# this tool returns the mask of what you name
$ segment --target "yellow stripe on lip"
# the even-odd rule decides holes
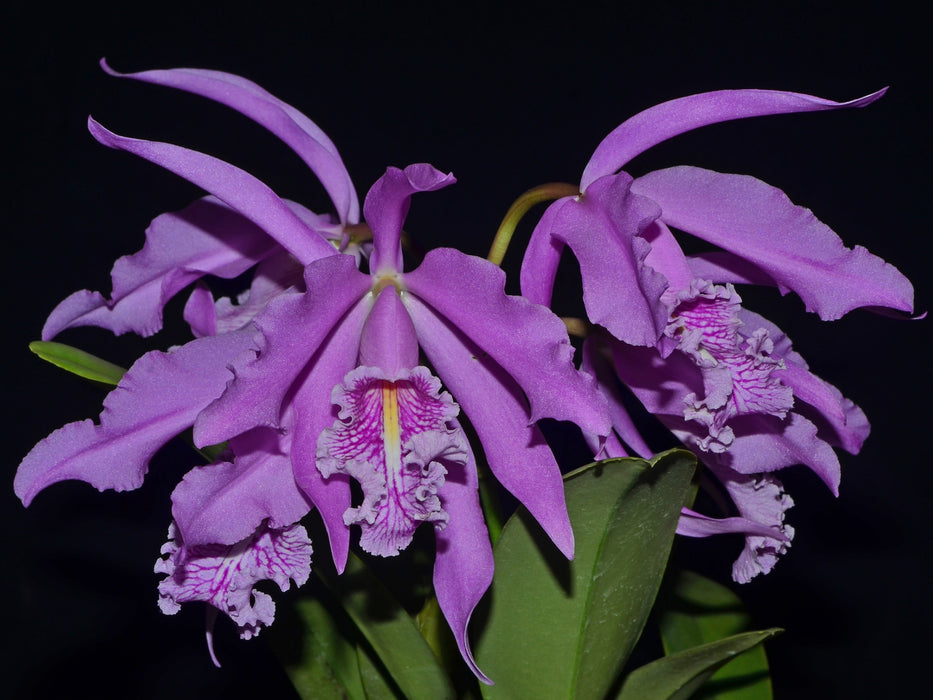
[[[383,435],[387,482],[391,474],[398,474],[401,470],[401,448],[397,388],[395,382],[382,381],[383,415]]]

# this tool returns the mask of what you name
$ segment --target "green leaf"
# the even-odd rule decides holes
[[[750,619],[738,597],[725,586],[692,572],[682,570],[669,584],[665,584],[665,591],[658,622],[665,651],[667,655],[750,630]],[[771,700],[772,692],[768,663],[764,646],[756,645],[713,675],[709,682],[696,696],[698,700]]]
[[[296,601],[294,608],[303,623],[300,643],[290,645],[290,649],[300,648],[302,653],[295,659],[286,661],[286,670],[302,700],[327,700],[332,699],[366,700],[361,679],[353,630],[348,634],[346,626],[342,628],[331,612],[335,603],[330,599],[329,605],[316,597],[308,596]]]
[[[81,377],[106,384],[117,385],[125,373],[125,369],[84,351],[62,343],[43,341],[34,341],[29,344],[30,350],[44,360]]]
[[[681,449],[658,455],[651,463],[635,458],[608,460],[583,467],[565,477],[566,501],[575,536],[575,560],[567,563],[524,508],[508,521],[495,548],[496,574],[491,589],[487,622],[475,645],[479,665],[497,684],[482,687],[484,698],[603,698],[615,681],[642,631],[662,578],[682,504],[689,491],[696,458]]]
[[[781,632],[777,629],[747,632],[669,655],[639,668],[628,675],[615,700],[686,700],[712,676],[715,671],[744,652],[759,645],[767,639]]]
[[[358,662],[362,682],[367,700],[405,700],[404,696],[385,679],[385,672],[373,658],[373,651],[365,645],[361,645],[357,648]]]
[[[345,572],[338,579],[318,572],[372,648],[374,653],[403,694],[411,700],[439,700],[456,697],[450,681],[413,619],[399,604],[361,560],[351,553]]]

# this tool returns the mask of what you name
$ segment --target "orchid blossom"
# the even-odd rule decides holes
[[[754,90],[708,92],[670,101],[639,113],[616,128],[600,143],[584,170],[577,195],[560,197],[547,208],[536,226],[522,263],[521,292],[535,303],[549,304],[557,267],[565,245],[570,248],[580,264],[584,304],[590,321],[606,329],[588,344],[586,368],[602,376],[601,385],[610,402],[615,431],[606,444],[606,456],[626,455],[625,445],[642,455],[651,454],[615,392],[618,379],[711,469],[735,503],[740,517],[715,519],[684,509],[679,532],[698,537],[727,531],[746,533],[746,546],[733,568],[734,579],[742,582],[771,569],[794,535],[783,514],[793,504],[772,472],[797,463],[808,465],[837,495],[841,468],[832,447],[858,452],[870,429],[864,414],[833,387],[811,373],[783,333],[769,321],[743,308],[734,284],[775,285],[782,294],[793,291],[824,320],[837,319],[852,309],[881,307],[912,312],[912,284],[892,266],[861,247],[846,248],[838,236],[808,210],[793,204],[783,192],[751,177],[680,165],[633,178],[621,169],[636,155],[671,137],[708,124],[761,115],[861,107],[883,96],[884,90],[850,102],[838,103],[795,93]],[[671,229],[678,229],[717,246],[722,250],[686,256]],[[611,357],[614,372],[600,369],[600,349]]]
[[[420,522],[432,523],[436,536],[435,593],[463,656],[478,678],[488,681],[473,661],[467,637],[468,619],[492,578],[492,552],[479,502],[476,458],[461,426],[461,410],[477,434],[493,475],[532,513],[565,557],[574,555],[559,466],[535,423],[542,418],[572,421],[589,434],[606,436],[611,430],[606,401],[590,376],[574,368],[567,329],[547,308],[505,293],[505,274],[490,262],[449,249],[432,250],[415,270],[403,270],[401,230],[413,193],[443,189],[455,180],[426,164],[389,169],[368,192],[362,212],[374,236],[368,274],[358,270],[358,258],[342,254],[325,238],[342,232],[359,217],[347,175],[330,143],[304,116],[246,80],[226,74],[185,69],[132,74],[133,78],[178,87],[222,101],[263,124],[292,146],[322,179],[339,212],[334,226],[278,198],[267,186],[233,165],[183,147],[117,136],[90,119],[89,130],[102,144],[141,156],[203,187],[209,194],[183,216],[163,215],[151,227],[146,249],[115,267],[113,300],[83,291],[57,307],[46,329],[49,336],[66,327],[89,324],[144,333],[157,329],[164,300],[204,274],[232,276],[259,262],[252,289],[242,305],[213,301],[196,288],[185,312],[198,338],[168,353],[152,352],[136,362],[106,400],[99,426],[90,420],[65,426],[38,444],[20,466],[14,488],[27,505],[42,488],[65,479],[82,479],[102,490],[140,487],[151,455],[169,438],[191,426],[196,446],[229,445],[217,462],[191,470],[173,492],[173,524],[156,571],[168,575],[159,586],[161,609],[171,614],[184,602],[202,599],[230,616],[246,638],[273,621],[272,599],[251,589],[261,579],[272,579],[283,589],[308,579],[311,545],[299,521],[313,506],[323,518],[338,573],[348,557],[351,525],[360,525],[363,550],[388,557],[406,547]],[[361,484],[363,502],[351,504],[350,478]],[[190,224],[210,209],[203,227]],[[419,348],[433,369],[422,364]]]

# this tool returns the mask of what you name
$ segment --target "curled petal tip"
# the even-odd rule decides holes
[[[885,86],[874,92],[864,96],[842,104],[846,106],[859,107],[866,106],[878,100],[885,95],[889,88],[889,86]]]
[[[112,147],[110,142],[111,138],[114,134],[105,128],[90,115],[88,116],[87,125],[88,129],[92,136],[99,142],[107,146]]]

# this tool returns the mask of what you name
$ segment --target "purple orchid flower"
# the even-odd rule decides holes
[[[241,357],[232,366],[236,377],[222,397],[199,415],[194,427],[196,444],[213,444],[259,426],[282,427],[282,411],[295,413],[290,452],[296,481],[322,514],[338,569],[342,568],[348,548],[348,524],[361,525],[363,549],[387,557],[406,547],[420,522],[433,522],[438,543],[434,575],[436,595],[464,657],[478,677],[485,679],[473,661],[465,633],[470,614],[492,579],[492,555],[478,501],[475,459],[457,419],[461,407],[479,436],[494,475],[536,518],[563,554],[573,556],[573,537],[564,502],[559,467],[533,422],[544,417],[573,421],[590,432],[606,435],[609,427],[604,403],[590,377],[573,369],[571,347],[563,324],[543,307],[504,294],[505,274],[487,261],[449,249],[432,250],[415,270],[403,272],[400,242],[401,225],[413,193],[438,190],[454,180],[424,163],[401,170],[390,168],[368,193],[363,210],[374,237],[369,275],[359,272],[345,255],[321,259],[305,268],[305,293],[279,296],[254,320],[264,340],[255,355]],[[362,485],[363,503],[351,507],[349,477]],[[418,362],[419,345],[440,379]],[[441,381],[454,397],[440,391]]]
[[[227,441],[228,449],[217,462],[191,470],[173,492],[173,525],[156,570],[167,575],[159,587],[162,611],[173,613],[183,601],[203,600],[229,615],[248,638],[273,621],[274,602],[252,588],[258,580],[272,579],[283,589],[308,579],[311,545],[299,521],[314,506],[324,521],[336,567],[342,572],[349,552],[349,525],[360,525],[362,548],[387,557],[406,547],[420,522],[432,522],[438,543],[434,572],[436,596],[466,661],[477,676],[488,681],[472,659],[466,632],[471,612],[491,582],[493,559],[478,499],[475,457],[458,421],[461,407],[479,437],[494,476],[535,516],[563,554],[573,556],[573,541],[558,464],[535,424],[540,417],[573,421],[589,433],[606,436],[611,430],[605,401],[591,377],[573,368],[573,350],[563,324],[547,308],[505,294],[505,274],[490,262],[449,249],[432,250],[415,270],[403,271],[400,234],[412,194],[444,188],[455,180],[426,164],[388,170],[368,193],[363,211],[374,236],[368,274],[358,271],[355,258],[341,254],[311,224],[258,180],[230,164],[179,146],[120,137],[89,119],[89,130],[103,144],[139,155],[194,182],[210,193],[196,213],[215,205],[234,222],[232,238],[263,235],[266,254],[245,255],[242,245],[229,245],[225,226],[202,228],[219,243],[202,246],[242,271],[258,260],[272,269],[255,280],[242,314],[195,291],[185,312],[199,338],[169,353],[151,352],[136,362],[106,400],[99,426],[90,420],[65,426],[38,444],[19,466],[14,488],[26,505],[49,484],[66,479],[85,480],[99,489],[131,489],[141,485],[151,455],[172,436],[191,426],[199,448]],[[150,237],[147,247],[131,260],[142,272],[118,290],[116,269],[113,301],[81,292],[66,313],[56,308],[55,329],[91,323],[117,331],[152,329],[166,298],[203,274],[227,271],[219,263],[189,264],[197,255],[171,253],[172,236],[186,236],[176,219],[162,219],[171,234]],[[273,130],[297,150],[306,148],[332,166],[338,159],[304,117],[247,81],[227,74],[184,70],[137,73],[129,77],[180,87],[228,103]],[[317,170],[340,212],[340,226],[357,220],[352,197],[340,200],[343,166]],[[301,269],[300,285],[275,271],[280,264]],[[351,504],[350,477],[361,483],[363,503]],[[418,361],[421,348],[437,375]]]
[[[789,545],[794,530],[784,523],[784,512],[793,504],[772,472],[797,463],[807,464],[837,494],[841,470],[833,446],[857,453],[870,430],[864,414],[834,388],[812,374],[785,335],[769,321],[744,309],[733,284],[763,284],[798,293],[808,309],[831,321],[858,307],[884,307],[911,313],[913,291],[910,283],[897,269],[860,247],[850,249],[808,210],[792,204],[783,192],[749,176],[724,174],[684,165],[634,178],[620,170],[630,159],[657,143],[700,126],[752,116],[866,106],[883,95],[884,90],[850,102],[837,103],[806,95],[776,91],[738,90],[697,94],[652,107],[624,122],[602,141],[585,167],[578,196],[561,198],[550,205],[535,228],[522,265],[521,292],[535,303],[550,304],[557,264],[566,245],[579,261],[587,317],[609,331],[587,345],[584,368],[596,374],[610,402],[615,432],[607,442],[604,455],[622,456],[628,448],[644,456],[650,453],[614,389],[618,379],[710,468],[734,501],[740,517],[716,519],[685,509],[678,531],[691,537],[738,531],[746,535],[746,546],[733,568],[733,578],[743,582],[770,569]],[[686,257],[672,232],[673,227],[719,246],[720,250]],[[611,369],[606,369],[597,346],[612,356]]]

